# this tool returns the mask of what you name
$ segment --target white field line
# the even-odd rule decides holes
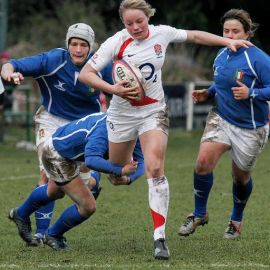
[[[14,180],[27,179],[32,180],[32,178],[37,178],[40,176],[37,174],[34,174],[30,175],[26,175],[16,176],[12,176],[0,178],[0,181],[7,181]]]
[[[181,163],[175,166],[178,168],[194,167],[195,167],[195,162],[193,163],[181,164]]]
[[[234,264],[230,263],[226,264],[222,263],[214,263],[216,264],[211,264],[211,267],[222,268],[230,267],[230,268],[234,267],[235,268],[252,268],[250,269],[255,268],[270,268],[270,265],[267,265],[258,263],[254,263],[238,264]]]
[[[130,269],[128,268],[135,269],[142,269],[140,264],[136,265],[132,264],[133,265],[124,265],[100,264],[39,264],[41,265],[32,266],[37,269],[39,268],[58,269],[62,269],[60,268],[67,269],[110,269],[113,267],[117,267],[117,269]],[[22,267],[22,266],[14,264],[9,264],[11,265],[5,264],[0,264],[0,268],[7,269],[17,269]],[[169,268],[171,268],[170,267],[169,263],[168,265],[159,265],[160,269]],[[151,269],[155,265],[150,264]]]
[[[185,264],[175,265],[175,266],[168,264],[151,264],[147,265],[147,268],[160,269],[179,269],[179,267],[187,269],[191,269],[195,268],[197,269],[202,267],[220,268],[224,269],[225,268],[229,268],[254,269],[261,269],[270,268],[270,265],[268,265],[257,263],[236,264],[230,263],[216,263],[212,264],[207,264],[203,265],[199,264],[200,265]],[[35,266],[35,268],[61,269],[61,268],[66,269],[110,269],[113,267],[119,269],[130,269],[128,268],[137,269],[142,269],[142,264],[136,264],[129,265],[119,264],[115,265],[113,264],[40,264]],[[0,269],[17,269],[23,267],[16,264],[0,264]]]
[[[30,175],[26,175],[14,176],[4,177],[0,178],[0,181],[7,181],[14,180],[27,179],[31,180],[30,179],[39,177],[39,175],[37,174],[34,174]],[[177,168],[180,168],[191,167],[195,165],[192,163],[188,164],[181,164],[177,165]],[[1,268],[1,264],[0,266]]]

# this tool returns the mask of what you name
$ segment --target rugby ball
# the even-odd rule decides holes
[[[125,62],[127,61],[121,60],[116,60],[113,64],[112,71],[112,75],[114,83],[118,83],[120,81],[126,80],[130,82],[125,86],[128,87],[133,87],[138,85],[140,89],[140,93],[138,96],[137,101],[141,101],[144,97],[145,95],[144,90],[142,85],[143,79],[142,75],[140,71],[140,70],[130,63]]]

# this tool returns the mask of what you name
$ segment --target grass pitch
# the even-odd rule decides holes
[[[103,176],[102,185],[103,189],[97,203],[97,211],[91,218],[65,235],[74,251],[69,252],[55,252],[48,247],[32,248],[26,247],[17,234],[17,230],[14,224],[7,219],[7,214],[10,208],[18,206],[28,195],[34,187],[38,179],[38,170],[36,153],[20,149],[15,149],[14,145],[23,133],[8,128],[5,142],[0,145],[0,240],[0,269],[132,269],[260,269],[270,269],[270,263],[269,250],[270,246],[269,231],[270,226],[269,167],[270,146],[268,144],[259,159],[253,174],[254,184],[253,192],[245,212],[243,230],[241,240],[232,241],[223,239],[223,233],[228,221],[232,205],[231,184],[231,162],[228,153],[223,156],[214,172],[215,178],[208,206],[210,217],[210,223],[203,227],[199,227],[194,234],[186,238],[181,237],[177,234],[179,226],[187,214],[193,210],[193,170],[202,130],[189,133],[178,130],[171,130],[166,163],[166,174],[169,180],[171,197],[166,233],[171,255],[170,261],[154,261],[153,256],[152,222],[148,205],[148,188],[144,176],[130,186],[113,187]],[[72,203],[68,197],[57,201],[53,220],[58,217],[62,210]],[[32,228],[36,228],[33,221]]]

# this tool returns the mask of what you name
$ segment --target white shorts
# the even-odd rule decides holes
[[[41,153],[41,158],[46,175],[49,179],[61,184],[67,183],[67,182],[71,181],[78,176],[80,172],[78,163],[69,159],[63,158],[55,149],[52,143],[52,139],[51,138],[44,142]]]
[[[51,113],[47,112],[45,108],[42,105],[37,111],[34,117],[35,126],[36,144],[37,147],[46,140],[55,132],[57,128],[62,126],[70,122],[72,122],[68,120],[51,114]]]
[[[56,130],[58,128],[70,122],[69,120],[61,118],[57,116],[53,115],[46,111],[46,110],[42,105],[37,111],[34,117],[35,127],[36,145],[38,150],[39,166],[41,171],[43,168],[41,160],[41,151],[39,146],[43,143],[50,138],[50,137]]]
[[[140,107],[130,107],[125,110],[110,109],[110,107],[108,111],[107,124],[108,135],[109,141],[115,143],[119,143],[133,140],[137,139],[139,135],[151,130],[160,130],[168,135],[169,129],[169,124],[168,109],[165,103],[161,102],[156,103]]]
[[[205,129],[203,135],[201,139],[201,143],[209,141],[217,142],[226,144],[231,146],[231,155],[232,159],[241,170],[246,171],[250,171],[255,165],[258,156],[266,144],[268,139],[269,128],[268,124],[262,127],[255,129],[248,129],[240,128],[236,126],[231,124],[222,118],[217,114],[211,110],[208,115]]]

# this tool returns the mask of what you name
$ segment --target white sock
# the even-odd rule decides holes
[[[160,238],[164,238],[165,240],[165,226],[167,217],[169,202],[169,185],[166,176],[162,176],[160,177],[147,179],[149,188],[149,204],[151,211],[153,221],[154,225],[154,240],[156,240]]]

